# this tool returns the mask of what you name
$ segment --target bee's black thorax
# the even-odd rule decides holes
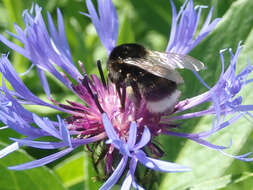
[[[145,48],[141,45],[132,43],[130,44],[123,44],[118,46],[113,49],[109,57],[109,60],[113,60],[126,59],[130,57],[131,58],[141,58],[146,56],[147,52]]]
[[[134,80],[137,77],[142,70],[136,66],[131,66],[127,64],[124,63],[124,60],[130,58],[135,58],[137,59],[146,56],[147,52],[145,48],[143,46],[136,44],[124,44],[114,48],[111,53],[107,62],[107,69],[109,72],[109,77],[112,82],[120,84],[123,83],[127,76],[131,76]]]

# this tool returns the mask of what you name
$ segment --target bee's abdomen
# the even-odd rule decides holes
[[[146,73],[146,74],[138,79],[138,87],[140,91],[144,98],[148,101],[158,101],[162,99],[171,95],[177,88],[177,84],[174,82],[164,78],[158,77],[152,74]]]

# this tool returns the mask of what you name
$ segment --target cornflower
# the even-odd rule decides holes
[[[230,49],[231,58],[229,67],[225,71],[224,64],[223,51],[220,52],[222,68],[222,72],[218,81],[213,87],[209,87],[197,73],[195,74],[208,89],[205,93],[178,102],[174,108],[174,112],[169,115],[165,113],[156,114],[150,113],[146,107],[146,103],[143,98],[138,106],[127,96],[124,110],[122,110],[120,98],[113,84],[106,80],[103,74],[100,61],[97,62],[100,78],[92,74],[90,78],[85,71],[83,64],[78,62],[82,72],[81,74],[73,62],[71,52],[65,34],[62,15],[59,9],[57,10],[58,22],[58,30],[55,26],[49,13],[47,14],[48,30],[41,14],[41,8],[37,4],[30,11],[25,10],[23,14],[25,25],[25,30],[14,24],[16,34],[8,33],[21,42],[23,47],[17,45],[0,35],[0,41],[15,51],[19,53],[31,61],[33,67],[37,70],[43,89],[49,101],[43,101],[27,88],[20,78],[8,59],[8,55],[3,54],[0,60],[0,71],[2,75],[2,84],[0,88],[0,118],[4,126],[0,129],[11,128],[26,137],[21,139],[10,138],[15,142],[0,151],[0,159],[23,146],[28,146],[41,149],[60,149],[60,151],[43,158],[8,168],[15,170],[23,170],[41,166],[49,163],[69,153],[80,146],[86,145],[93,155],[97,150],[91,150],[89,146],[98,142],[102,144],[105,154],[99,160],[105,160],[105,170],[107,175],[112,174],[100,189],[109,189],[118,182],[123,173],[130,157],[129,168],[122,185],[122,189],[128,189],[132,186],[137,189],[143,189],[136,181],[134,175],[138,162],[150,169],[165,172],[185,172],[191,170],[187,167],[150,157],[154,155],[159,158],[163,155],[163,150],[153,142],[153,138],[161,134],[176,136],[189,139],[209,148],[214,149],[234,158],[245,161],[253,161],[252,157],[248,159],[249,153],[237,156],[230,155],[222,151],[228,147],[211,144],[205,138],[228,126],[246,114],[251,116],[253,105],[242,105],[242,97],[237,95],[244,86],[252,82],[246,78],[252,70],[252,64],[247,66],[236,76],[236,66],[241,47],[240,42],[234,55]],[[182,54],[187,54],[214,29],[220,19],[211,20],[213,8],[212,7],[199,33],[196,33],[203,5],[195,9],[192,0],[186,0],[178,13],[172,1],[172,24],[171,33],[166,52]],[[98,1],[98,13],[90,0],[85,0],[89,13],[82,13],[90,18],[104,47],[109,55],[117,43],[118,33],[118,17],[114,6],[111,0],[103,1]],[[209,130],[198,133],[184,133],[176,132],[172,129],[177,127],[175,121],[197,117],[201,117],[207,115],[213,115],[218,122],[213,122],[213,127]],[[45,72],[50,73],[81,99],[80,103],[66,100],[67,104],[57,102],[52,97]],[[44,117],[39,116],[25,109],[22,105],[38,105],[47,107],[69,115],[63,119],[57,114],[57,121]],[[211,106],[205,110],[179,115],[182,111],[191,109],[205,102],[210,102]],[[45,136],[54,137],[56,141],[43,141],[38,139]],[[5,80],[11,84],[13,91],[6,87]],[[61,73],[57,68],[62,69]]]

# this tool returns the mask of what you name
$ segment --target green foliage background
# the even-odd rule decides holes
[[[231,159],[216,151],[210,150],[195,143],[172,137],[161,137],[160,140],[166,153],[164,159],[192,167],[192,172],[176,174],[174,173],[161,175],[153,189],[192,190],[210,190],[217,189],[230,190],[243,189],[248,190],[253,188],[253,164]],[[83,150],[79,149],[67,156],[47,166],[25,171],[8,171],[7,166],[23,163],[33,159],[38,159],[53,152],[35,149],[25,148],[0,160],[0,190],[7,190],[46,189],[65,190],[97,189],[102,184],[94,181],[94,172],[87,156]],[[220,68],[219,50],[226,48],[231,48],[235,51],[239,41],[243,40],[244,48],[239,59],[238,70],[247,64],[248,59],[253,60],[253,17],[252,13],[253,7],[253,1],[249,0],[194,0],[195,4],[214,6],[213,18],[221,16],[222,20],[214,31],[189,54],[204,62],[209,69],[199,73],[210,85],[215,84],[219,76]],[[13,22],[24,26],[21,15],[24,9],[29,9],[34,2],[43,7],[43,15],[48,10],[56,21],[56,8],[60,8],[63,15],[67,36],[75,63],[79,60],[83,61],[88,73],[97,73],[95,63],[97,59],[101,59],[105,68],[106,54],[89,19],[86,18],[78,12],[87,12],[84,0],[1,0],[0,5],[0,32],[10,39],[10,36],[6,35],[5,30],[13,31]],[[114,0],[119,17],[120,29],[119,43],[135,42],[143,44],[151,49],[163,51],[166,47],[169,36],[171,17],[171,7],[168,0]],[[227,151],[233,154],[244,153],[253,150],[252,122],[243,117],[239,122],[213,136],[209,140],[214,143],[228,146],[231,139],[233,140],[232,147]],[[186,71],[180,71],[185,80],[185,85],[181,87],[182,92],[184,98],[193,96],[205,91],[206,89],[200,85],[199,81],[193,77],[191,73]],[[200,131],[211,127],[212,118],[204,118],[184,121],[182,130],[188,132]],[[30,64],[25,58],[10,50],[0,43],[0,53],[6,53],[10,51],[10,59],[19,73],[26,71]],[[56,100],[64,102],[65,99],[75,99],[75,97],[58,82],[54,80],[52,76],[49,76],[50,86],[55,86],[52,90],[53,96]],[[46,99],[35,72],[32,72],[22,78],[30,89],[41,98]],[[20,137],[16,133],[10,130],[0,131],[0,144],[1,148],[12,142],[7,137]],[[54,118],[55,111],[43,108],[33,107],[27,108],[41,115],[46,115]],[[248,86],[243,93],[244,103],[252,104],[252,88]],[[183,0],[175,1],[177,9],[183,4]],[[204,8],[201,23],[208,13]],[[227,52],[226,61],[230,57]],[[119,190],[119,185],[114,188]]]

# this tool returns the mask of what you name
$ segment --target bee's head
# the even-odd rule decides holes
[[[146,54],[147,53],[145,48],[141,45],[133,43],[129,43],[131,44],[123,44],[118,46],[113,49],[110,55],[109,59],[116,60],[119,58],[123,59],[130,58],[141,58],[145,56]]]

